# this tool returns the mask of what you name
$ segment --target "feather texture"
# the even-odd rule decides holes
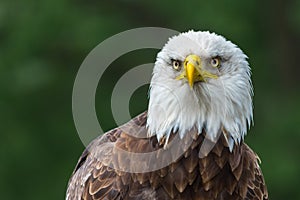
[[[257,156],[247,145],[243,143],[236,145],[231,154],[224,136],[220,137],[213,149],[205,158],[198,158],[198,152],[204,139],[206,133],[201,134],[193,140],[192,144],[184,153],[180,158],[162,169],[151,172],[143,173],[132,173],[119,171],[110,167],[111,163],[121,165],[121,162],[129,163],[122,159],[115,161],[111,160],[114,148],[121,148],[128,151],[137,152],[142,152],[155,151],[163,147],[155,137],[140,139],[135,138],[117,128],[94,140],[81,157],[68,185],[67,196],[67,200],[86,200],[107,199],[111,200],[118,199],[130,200],[153,199],[199,199],[203,200],[224,199],[268,199],[268,195],[263,176],[259,167]],[[126,126],[132,126],[133,123],[144,126],[147,118],[147,113],[145,112],[126,124]],[[107,147],[104,143],[111,143],[109,153],[104,155],[110,158],[97,158],[98,152],[103,150],[108,151]],[[110,165],[104,164],[107,160],[111,161]]]

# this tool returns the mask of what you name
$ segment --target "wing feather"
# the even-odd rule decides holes
[[[129,186],[133,180],[129,173],[123,173],[117,170],[114,170],[111,165],[123,162],[123,166],[127,165],[125,160],[120,157],[113,156],[115,147],[128,150],[131,144],[125,141],[133,141],[126,139],[122,131],[130,129],[134,132],[132,124],[140,125],[145,122],[147,113],[144,112],[130,123],[128,123],[124,126],[108,132],[92,141],[90,145],[86,149],[81,156],[70,179],[68,186],[66,197],[67,200],[84,200],[109,199],[111,200],[123,198],[126,194]],[[147,178],[142,176],[138,176],[139,182],[144,182]],[[143,144],[137,147],[142,148]]]
[[[257,155],[245,144],[243,144],[241,150],[242,158],[239,166],[236,167],[235,171],[233,171],[233,173],[238,181],[238,189],[240,197],[244,199],[257,199],[264,200],[268,199],[268,194],[267,189],[262,172],[259,165],[259,159]],[[242,173],[241,173],[239,168],[242,168]]]
[[[156,141],[156,137],[144,139],[130,136],[128,132],[138,132],[142,135],[146,135],[145,129],[140,127],[145,127],[147,113],[145,112],[130,122],[99,137],[92,142],[82,154],[69,181],[66,200],[94,200],[103,199],[116,200],[171,199],[199,199],[203,200],[210,199],[258,199],[263,200],[268,198],[267,190],[261,170],[259,166],[259,159],[255,153],[245,144],[235,145],[231,153],[226,143],[226,139],[221,137],[210,153],[205,157],[199,159],[199,151],[204,138],[203,133],[198,136],[192,135],[193,140],[189,148],[185,145],[189,143],[183,138],[178,146],[179,148],[164,156],[171,157],[178,153],[177,150],[186,151],[182,156],[168,166],[153,172],[143,173],[128,173],[119,169],[130,164],[129,160],[120,154],[118,150],[141,153],[155,151],[164,147],[164,143]],[[170,141],[174,138],[171,134]]]

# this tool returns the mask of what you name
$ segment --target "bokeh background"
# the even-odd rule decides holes
[[[77,71],[87,54],[97,45],[108,37],[128,29],[147,26],[157,26],[183,31],[191,29],[213,31],[223,35],[241,47],[248,56],[253,70],[253,80],[255,89],[254,104],[254,124],[245,140],[259,155],[262,161],[262,167],[268,187],[271,199],[300,199],[300,105],[299,82],[300,68],[299,62],[300,42],[300,0],[281,0],[265,1],[259,0],[243,1],[233,0],[215,1],[147,1],[131,0],[103,1],[87,0],[62,0],[20,1],[0,0],[0,178],[0,198],[8,200],[20,199],[27,200],[45,200],[64,199],[67,181],[84,147],[79,139],[73,122],[71,102],[73,84]],[[122,56],[112,64],[99,84],[96,99],[97,114],[102,127],[107,131],[116,125],[110,111],[110,97],[114,84],[122,74],[133,66],[154,61],[157,50],[145,49],[132,52]],[[131,114],[135,115],[147,108],[147,86],[143,86],[134,93],[129,106]]]

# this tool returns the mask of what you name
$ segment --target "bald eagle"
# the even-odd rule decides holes
[[[156,199],[160,200],[177,199],[207,200],[220,199],[268,199],[268,194],[262,172],[259,166],[260,160],[254,151],[249,148],[243,141],[249,127],[253,120],[253,109],[252,100],[253,92],[250,69],[246,56],[241,49],[223,37],[214,33],[198,31],[190,31],[171,37],[157,56],[150,85],[148,110],[142,113],[124,125],[116,128],[93,140],[82,154],[69,181],[65,200],[93,200],[100,199],[117,200]]]

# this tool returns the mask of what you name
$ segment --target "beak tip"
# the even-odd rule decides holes
[[[192,90],[193,88],[194,83],[193,82],[189,82],[189,85]]]

